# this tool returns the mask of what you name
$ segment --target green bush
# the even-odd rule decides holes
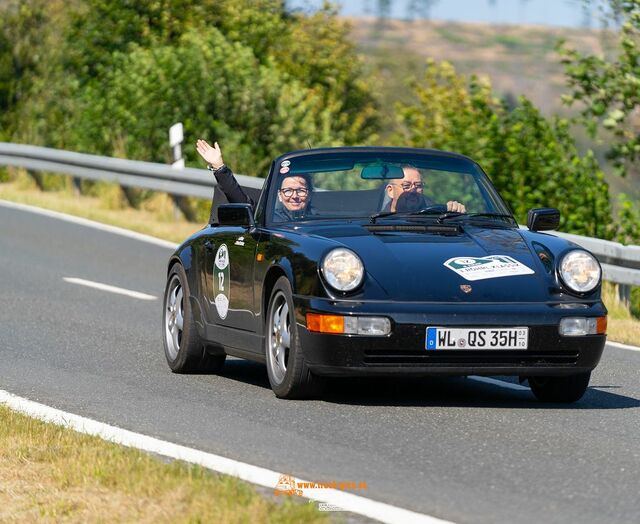
[[[283,150],[303,148],[306,140],[319,144],[328,144],[332,137],[322,123],[331,117],[318,96],[295,81],[287,80],[275,66],[261,65],[248,47],[228,42],[216,28],[185,33],[175,45],[146,48],[133,46],[128,53],[114,56],[114,66],[99,82],[93,82],[85,87],[79,101],[82,110],[78,112],[73,126],[77,133],[74,139],[85,150],[101,154],[110,154],[115,148],[123,157],[144,159],[165,163],[171,160],[167,132],[172,122],[183,121],[185,129],[184,155],[188,163],[202,165],[193,145],[198,137],[219,140],[227,162],[240,172],[255,175],[265,175],[272,158]]]
[[[418,103],[400,106],[399,114],[403,128],[396,140],[401,144],[455,151],[468,155],[481,165],[513,210],[518,221],[525,224],[528,209],[536,207],[557,207],[561,212],[561,230],[574,233],[610,239],[614,233],[610,224],[611,211],[608,198],[608,186],[592,152],[588,151],[583,157],[579,155],[567,121],[559,118],[547,119],[524,97],[519,98],[517,106],[511,111],[494,96],[489,82],[475,77],[468,79],[458,74],[450,64],[429,61],[423,79],[414,85]]]
[[[632,315],[637,318],[640,318],[640,287],[633,286],[631,291],[630,310]]]
[[[569,105],[578,103],[584,125],[592,137],[599,131],[606,130],[615,138],[610,143],[608,157],[612,160],[617,173],[624,176],[631,167],[637,164],[640,159],[640,133],[638,133],[638,114],[640,104],[640,0],[617,0],[611,2],[612,11],[623,20],[616,48],[606,57],[581,53],[560,41],[558,48],[565,68],[566,82],[571,92],[562,99]]]

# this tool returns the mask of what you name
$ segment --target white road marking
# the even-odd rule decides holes
[[[256,484],[268,487],[275,487],[280,474],[275,472],[215,455],[188,448],[142,435],[70,414],[14,396],[7,392],[0,390],[0,403],[5,403],[16,410],[38,418],[66,426],[81,432],[100,436],[110,441],[198,464],[213,470],[232,475]],[[336,490],[322,490],[326,496],[314,496],[306,497],[314,500],[332,503],[350,511],[385,522],[423,522],[433,524],[440,524],[448,522],[439,519]],[[177,244],[125,229],[66,214],[8,201],[0,200],[0,205],[11,208],[18,209],[98,229],[175,250]],[[3,399],[7,396],[60,414],[50,418],[11,405],[9,401]],[[528,387],[487,377],[477,376],[469,376],[472,380],[519,391],[531,391]],[[157,298],[145,294],[88,281],[81,281],[86,285],[113,292],[127,294],[148,300]],[[85,422],[90,429],[94,425],[128,435],[121,441],[107,431],[84,431]],[[251,468],[271,476],[267,484],[262,481],[252,480]],[[640,347],[608,341],[607,344],[617,348],[640,352]],[[147,445],[158,444],[162,448],[170,449],[176,453],[184,451],[185,455],[164,452],[152,446],[148,448],[136,444],[138,438]],[[240,474],[232,468],[223,470],[213,466],[219,462],[220,468],[235,464],[248,468]],[[77,427],[67,421],[70,416],[83,422]],[[203,462],[188,459],[190,454],[203,460]],[[335,497],[346,498],[348,502],[337,502]],[[354,509],[359,504],[364,506],[362,510]],[[69,281],[82,279],[64,279]],[[262,478],[259,474],[254,478]],[[211,457],[211,461],[205,460]]]
[[[609,341],[608,340],[606,344],[616,348],[629,350],[633,351],[640,352],[640,347]]]
[[[34,213],[100,230],[116,234],[159,246],[175,250],[178,244],[133,231],[118,227],[104,224],[95,221],[66,214],[23,204],[0,200],[0,205],[6,207]]]
[[[521,391],[530,391],[530,388],[522,385],[504,381],[488,377],[480,376],[469,376],[468,378],[476,381],[498,386],[514,390]]]
[[[199,465],[221,473],[234,476],[248,482],[273,489],[278,483],[281,473],[238,461],[137,433],[56,409],[12,394],[0,389],[0,404],[4,404],[14,410],[37,419],[63,426],[85,434],[97,436],[107,441]],[[306,489],[304,498],[328,503],[358,514],[386,523],[452,524],[447,521],[335,489]],[[309,482],[304,480],[296,478],[296,482]]]
[[[73,277],[63,277],[63,280],[69,283],[81,285],[112,293],[119,294],[143,300],[156,300],[157,297],[143,293],[105,284]]]

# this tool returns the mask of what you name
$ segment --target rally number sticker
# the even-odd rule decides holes
[[[529,274],[533,274],[534,270],[507,255],[490,255],[482,257],[457,257],[448,259],[444,264],[447,267],[469,281]]]
[[[221,319],[225,319],[228,312],[230,297],[230,265],[229,252],[226,244],[222,244],[217,251],[215,257],[213,276],[214,301],[217,312]]]

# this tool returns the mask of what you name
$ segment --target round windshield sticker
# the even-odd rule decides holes
[[[216,251],[213,275],[214,301],[217,313],[221,319],[225,319],[228,313],[230,298],[230,265],[229,252],[226,245],[222,244]]]
[[[225,319],[227,315],[229,302],[226,296],[222,294],[218,294],[215,299],[216,309],[221,319]]]
[[[289,167],[283,167],[280,169],[280,173],[282,174],[285,174],[289,172]]]
[[[215,259],[215,264],[218,269],[223,270],[228,266],[229,262],[229,256],[228,249],[226,244],[222,244],[217,251]]]
[[[281,163],[281,167],[286,167],[290,166],[291,162],[288,160],[286,160]]]

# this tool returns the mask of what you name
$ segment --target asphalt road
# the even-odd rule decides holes
[[[82,226],[0,206],[0,388],[57,408],[153,436],[314,481],[367,481],[366,497],[458,522],[640,522],[640,353],[608,346],[583,400],[571,405],[540,404],[531,394],[463,378],[413,381],[344,380],[335,382],[321,401],[285,401],[276,399],[269,388],[264,366],[239,360],[228,360],[223,376],[172,375],[165,361],[161,340],[161,310],[168,249]],[[82,278],[158,296],[156,301],[143,301],[65,282],[64,277]]]

